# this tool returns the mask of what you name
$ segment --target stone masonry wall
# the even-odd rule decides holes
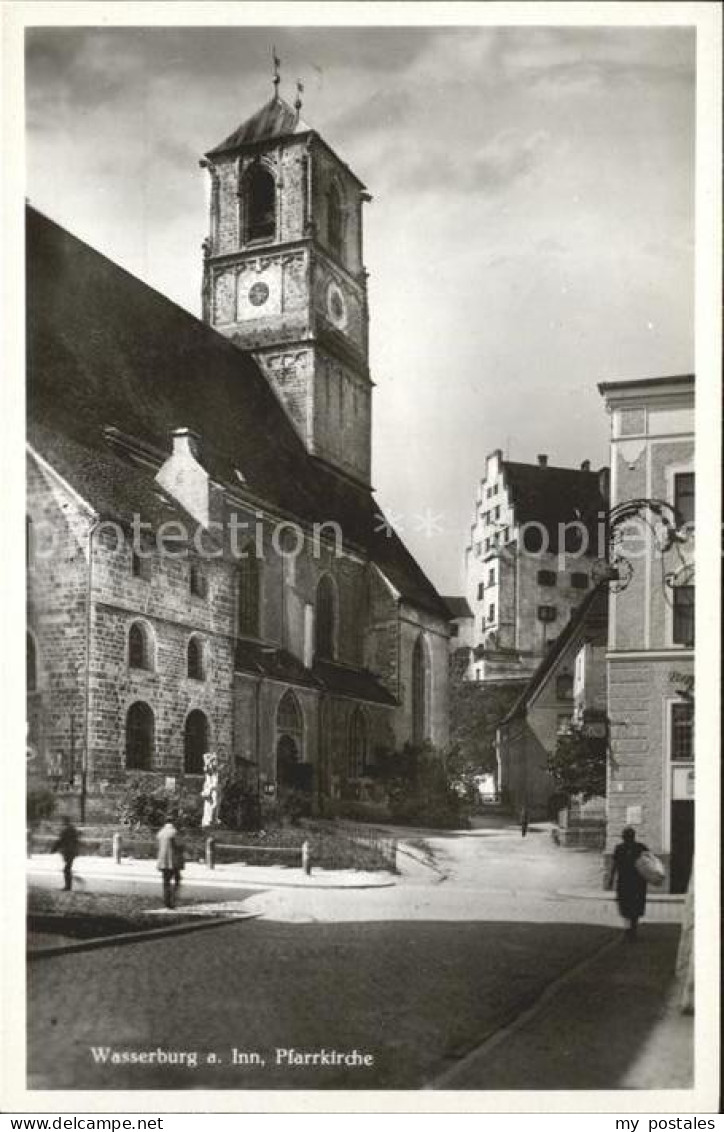
[[[86,660],[85,633],[87,602],[87,544],[89,521],[78,502],[61,487],[31,456],[26,462],[27,494],[26,513],[32,524],[27,579],[27,625],[36,645],[37,691],[28,696],[29,741],[38,751],[30,771],[42,782],[51,764],[62,769],[63,780],[67,782],[79,774],[85,739],[84,689]]]

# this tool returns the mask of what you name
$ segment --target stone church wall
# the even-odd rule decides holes
[[[53,766],[59,769],[65,782],[79,774],[85,739],[84,686],[85,663],[85,629],[87,602],[87,542],[89,522],[77,501],[31,459],[27,460],[27,517],[30,521],[27,580],[27,626],[35,642],[37,690],[28,694],[28,740],[37,753],[29,769],[32,775],[41,779]]]

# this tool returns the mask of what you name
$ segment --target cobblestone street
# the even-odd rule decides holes
[[[37,1088],[305,1088],[420,1088],[435,1081],[493,1033],[531,1007],[549,984],[618,936],[619,924],[610,902],[567,897],[560,892],[596,880],[597,857],[555,848],[545,830],[533,831],[524,841],[515,827],[495,827],[429,839],[440,871],[435,872],[405,855],[405,873],[396,887],[373,890],[262,890],[243,899],[243,907],[264,914],[261,919],[220,926],[206,932],[49,957],[31,963],[29,981],[29,1086]],[[191,1054],[197,1065],[100,1063],[92,1048],[122,1052],[163,1050]],[[673,966],[678,928],[672,924],[646,924],[641,941],[664,971]],[[277,1049],[302,1052],[356,1050],[374,1060],[366,1066],[289,1064],[295,1055],[277,1055]],[[622,1025],[619,1048],[630,1065],[632,1040],[640,1046],[659,1006],[660,986],[653,1011],[648,1005],[628,1042]],[[527,1088],[526,1066],[506,1065],[506,1088]],[[590,1037],[602,1009],[599,1001],[582,1033]],[[559,1064],[560,1077],[548,1087],[573,1087]],[[456,1087],[477,1087],[466,1080]],[[576,1043],[575,1023],[569,1037]]]

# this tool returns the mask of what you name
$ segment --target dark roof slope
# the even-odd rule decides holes
[[[272,99],[246,120],[230,135],[222,142],[206,153],[210,157],[231,151],[247,144],[289,136],[298,133],[308,132],[309,128],[299,117],[298,113],[276,94]]]
[[[607,502],[602,494],[599,473],[595,472],[551,466],[543,466],[504,461],[502,467],[511,492],[517,523],[542,523],[548,533],[549,547],[553,553],[558,551],[559,525],[581,520],[589,532],[589,546],[591,554],[596,552],[599,514],[607,509]]]
[[[457,596],[443,596],[443,600],[449,611],[452,619],[465,618],[472,618],[473,614],[465,597]]]
[[[201,436],[203,462],[213,480],[239,489],[237,469],[241,470],[249,491],[272,508],[307,523],[337,521],[347,541],[366,551],[406,600],[448,620],[448,611],[435,589],[394,532],[383,524],[372,494],[310,456],[255,360],[203,323],[31,208],[27,209],[27,394],[28,440],[98,512],[119,518],[140,512],[151,521],[168,516],[169,503],[154,483],[153,472],[130,467],[105,439],[107,425],[168,453],[171,429],[188,426]]]
[[[607,623],[608,611],[608,583],[603,581],[589,591],[581,604],[574,610],[565,626],[509,711],[501,721],[503,725],[525,714],[525,710],[535,694],[543,685],[555,669],[558,662],[582,626],[589,622],[602,626]]]

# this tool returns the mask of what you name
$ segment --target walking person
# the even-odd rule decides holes
[[[647,883],[637,870],[636,863],[641,854],[648,851],[646,845],[637,841],[634,827],[625,827],[622,833],[622,841],[615,847],[608,886],[611,890],[615,883],[617,901],[620,915],[630,923],[625,935],[631,942],[635,941],[639,919],[644,915],[647,890]]]
[[[529,820],[528,810],[526,804],[523,804],[520,811],[520,825],[522,838],[526,836],[528,830]]]
[[[77,830],[71,822],[68,816],[64,816],[62,820],[62,828],[58,837],[54,843],[51,851],[60,853],[64,860],[63,874],[65,891],[72,891],[72,873],[74,860],[79,854],[80,839]]]
[[[170,815],[157,835],[158,846],[157,859],[157,869],[161,872],[162,880],[164,907],[173,908],[175,903],[175,875],[177,870],[176,853],[177,830]]]
[[[172,880],[174,889],[174,904],[178,899],[179,889],[182,877],[181,875],[185,865],[185,848],[178,834],[178,822],[177,824],[177,836],[174,842],[172,851],[174,864]]]

